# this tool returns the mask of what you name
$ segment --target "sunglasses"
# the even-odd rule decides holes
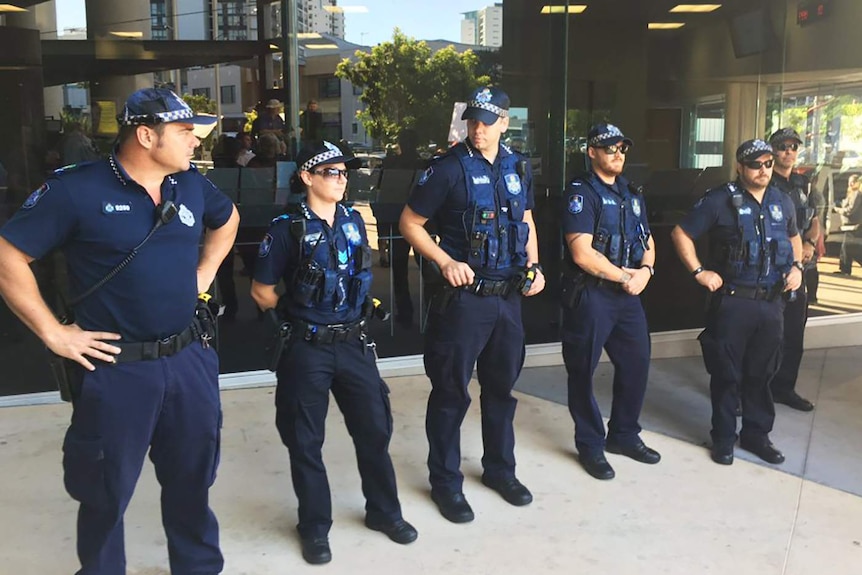
[[[349,171],[336,168],[323,168],[323,169],[312,171],[311,173],[322,176],[328,179],[338,179],[339,177],[343,177],[347,179]]]
[[[772,159],[764,161],[747,161],[743,163],[748,169],[755,170],[759,170],[762,168],[772,169],[774,162],[774,160]]]
[[[789,144],[779,144],[775,146],[775,149],[779,151],[797,151],[799,147],[799,143],[793,143]]]
[[[618,152],[623,155],[627,153],[630,147],[626,144],[618,144],[616,145],[605,146],[601,148],[606,154],[610,155],[614,155]]]

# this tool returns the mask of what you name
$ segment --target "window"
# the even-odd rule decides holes
[[[319,96],[322,98],[339,98],[341,95],[341,91],[340,80],[334,76],[321,78],[319,80]]]
[[[221,102],[224,104],[231,104],[236,103],[236,85],[228,85],[226,86],[221,86]]]

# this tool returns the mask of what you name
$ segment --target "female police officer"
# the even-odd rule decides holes
[[[327,563],[331,558],[327,537],[331,524],[331,503],[329,487],[321,455],[330,388],[344,416],[349,431],[354,441],[366,504],[366,527],[385,533],[394,542],[405,544],[417,539],[417,531],[402,518],[393,466],[387,450],[393,428],[387,388],[376,367],[373,345],[366,336],[366,302],[371,282],[371,254],[361,216],[341,202],[346,188],[347,167],[356,161],[330,142],[309,142],[297,156],[298,171],[293,176],[291,191],[307,195],[297,213],[277,217],[260,246],[251,294],[262,310],[276,309],[289,335],[286,350],[277,365],[276,424],[282,440],[289,451],[294,489],[298,499],[299,531],[304,559],[312,564]],[[279,298],[275,287],[283,278],[285,295]]]

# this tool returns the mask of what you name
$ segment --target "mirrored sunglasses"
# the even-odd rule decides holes
[[[773,147],[779,151],[797,151],[799,148],[799,144],[794,142],[789,144],[785,143],[779,144]]]
[[[624,155],[630,150],[630,146],[624,143],[619,144],[601,147],[606,154],[610,155],[614,155],[618,152]]]
[[[773,159],[763,161],[747,161],[743,163],[748,169],[755,170],[759,170],[763,168],[769,169],[773,167],[774,161]]]
[[[328,179],[338,179],[340,176],[346,178],[348,177],[349,171],[345,169],[344,170],[336,168],[323,168],[321,169],[312,171],[313,174],[322,176]]]

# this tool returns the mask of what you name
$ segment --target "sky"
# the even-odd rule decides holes
[[[392,38],[393,28],[398,27],[409,36],[424,40],[443,39],[453,41],[460,41],[460,29],[461,13],[478,9],[494,4],[494,0],[339,0],[338,5],[346,8],[350,6],[365,6],[369,10],[365,13],[346,12],[346,40],[359,44],[373,45]],[[65,29],[74,27],[81,28],[86,26],[84,0],[56,0],[58,28],[61,34]]]

